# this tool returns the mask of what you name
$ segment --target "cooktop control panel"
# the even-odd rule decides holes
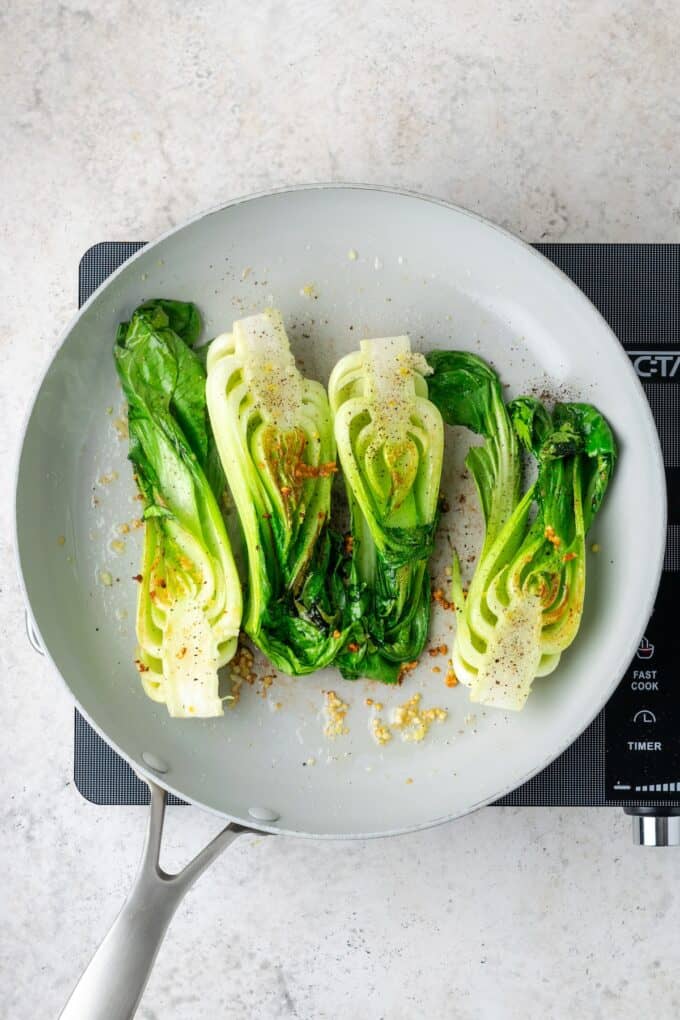
[[[605,709],[606,753],[605,757],[606,799],[611,802],[627,803],[633,800],[657,804],[663,801],[680,803],[680,691],[676,678],[677,665],[680,660],[680,573],[668,571],[663,575],[654,613],[627,673]]]
[[[668,526],[664,570],[652,617],[623,681],[606,707],[606,796],[608,801],[680,805],[680,687],[677,682],[677,668],[680,658],[680,351],[677,334],[671,337],[665,322],[665,329],[654,334],[642,333],[647,343],[626,344],[627,352],[645,390],[657,425],[664,457],[668,494]],[[631,536],[631,555],[640,555],[635,536]],[[659,334],[668,341],[659,344]],[[675,279],[676,293],[680,281]]]

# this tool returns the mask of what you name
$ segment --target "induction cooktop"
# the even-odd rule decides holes
[[[586,731],[551,766],[496,803],[503,805],[586,806],[621,807],[633,816],[635,842],[647,845],[680,845],[680,687],[675,678],[675,664],[680,661],[680,627],[674,617],[680,602],[680,244],[566,244],[535,244],[584,291],[615,331],[645,389],[661,437],[668,487],[668,529],[664,569],[654,611],[635,655],[612,698]],[[97,804],[144,804],[150,793],[130,768],[93,730],[76,709],[75,718],[74,779],[82,796]],[[86,251],[79,266],[79,299],[80,305],[121,264],[143,246],[143,242],[103,242]]]

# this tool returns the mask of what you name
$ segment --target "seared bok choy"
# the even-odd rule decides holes
[[[277,667],[292,675],[305,674],[330,664],[345,637],[338,601],[335,596],[337,547],[328,530],[332,477],[336,470],[336,454],[327,395],[322,384],[304,378],[295,365],[281,315],[271,308],[263,313],[235,322],[232,333],[217,337],[210,346],[208,357],[207,401],[214,434],[241,523],[247,552],[248,580],[244,630]]]
[[[594,407],[584,404],[557,404],[551,416],[534,398],[520,398],[505,408],[497,375],[476,356],[453,352],[435,352],[427,357],[434,371],[429,393],[450,424],[467,426],[485,438],[482,447],[472,447],[466,462],[476,484],[486,526],[483,547],[467,594],[463,591],[459,560],[454,561],[453,599],[458,611],[453,663],[457,677],[471,687],[471,701],[514,710],[523,708],[535,678],[551,673],[577,633],[582,616],[585,590],[585,537],[604,497],[617,458],[615,441],[606,420]],[[521,446],[532,452],[538,462],[536,482],[520,497]]]
[[[427,567],[437,525],[439,489],[443,454],[443,424],[441,414],[428,399],[428,388],[424,376],[430,371],[422,355],[412,354],[408,336],[361,341],[360,350],[341,359],[330,377],[329,390],[336,440],[350,506],[351,522],[351,566],[348,588],[348,608],[358,636],[339,656],[338,663],[345,677],[371,677],[395,683],[402,664],[418,658],[427,636],[430,612],[430,585]]]
[[[219,504],[226,485],[209,428],[205,397],[205,370],[192,349],[202,326],[196,308],[191,303],[157,300],[140,305],[128,322],[120,324],[114,351],[117,368],[128,403],[130,446],[129,455],[144,505],[145,535],[137,614],[138,664],[145,692],[154,700],[165,703],[172,717],[207,717],[223,714],[217,672],[235,653],[241,617],[241,588]]]

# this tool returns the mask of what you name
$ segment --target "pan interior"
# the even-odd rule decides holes
[[[404,194],[336,187],[285,192],[236,204],[192,222],[146,249],[96,294],[70,328],[39,392],[28,426],[19,469],[17,523],[21,567],[34,618],[48,652],[90,721],[138,768],[148,771],[141,755],[150,753],[168,766],[160,780],[179,794],[232,817],[253,822],[252,810],[282,830],[323,835],[377,834],[433,824],[495,798],[544,766],[582,730],[609,696],[633,653],[652,605],[664,540],[663,474],[655,430],[642,392],[615,338],[589,303],[549,264],[504,232],[460,210]],[[587,602],[580,637],[553,675],[537,683],[525,712],[515,715],[472,706],[466,688],[445,686],[447,657],[425,655],[400,689],[344,680],[332,669],[297,681],[278,675],[271,687],[243,685],[238,706],[212,721],[175,721],[143,695],[134,663],[134,610],[141,532],[131,527],[139,513],[119,417],[123,402],[110,353],[117,324],[143,300],[157,295],[194,300],[202,310],[208,337],[227,329],[233,320],[273,303],[283,311],[296,353],[307,375],[326,382],[333,363],[365,337],[409,333],[416,350],[456,347],[479,353],[498,367],[511,395],[529,391],[592,401],[608,416],[623,451],[614,482],[591,539],[602,550],[589,558]],[[446,589],[450,541],[458,543],[468,570],[480,540],[480,520],[473,491],[462,470],[469,436],[449,429],[443,490],[451,508],[444,516],[432,573],[436,584]],[[418,690],[424,707],[443,706],[449,714],[419,745],[395,739],[381,748],[371,736],[368,698],[382,702],[381,718]],[[325,737],[324,692],[334,690],[349,705],[346,735]],[[430,645],[451,645],[455,624],[453,614],[435,605]]]

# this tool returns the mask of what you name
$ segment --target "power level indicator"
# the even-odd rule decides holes
[[[680,792],[680,781],[677,782],[674,782],[658,784],[640,785],[635,785],[635,792]]]

